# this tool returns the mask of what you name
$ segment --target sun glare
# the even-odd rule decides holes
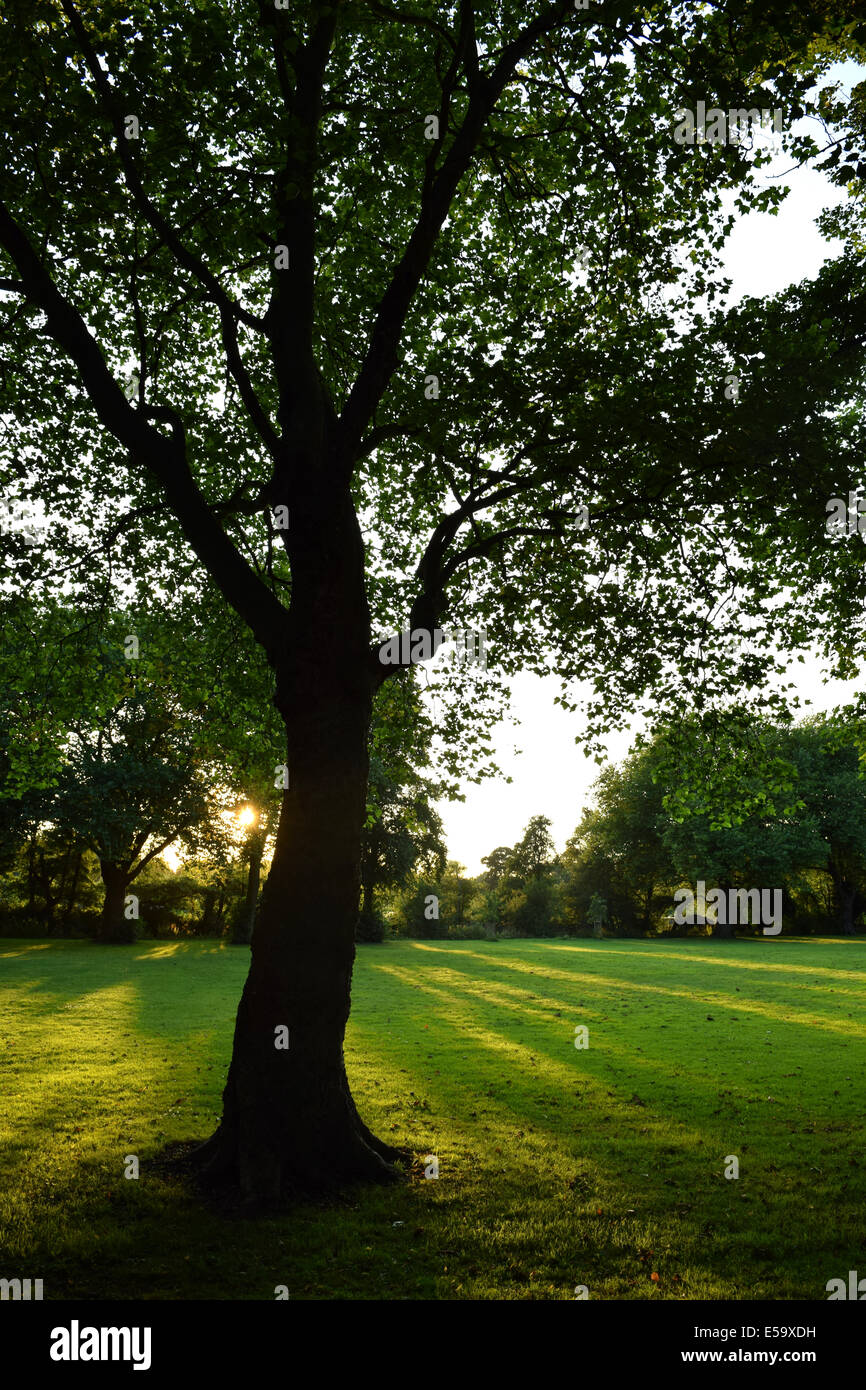
[[[238,812],[238,818],[241,825],[245,827],[250,825],[257,819],[257,814],[253,807],[245,806]]]

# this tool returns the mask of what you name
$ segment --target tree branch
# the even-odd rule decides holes
[[[132,882],[141,872],[149,862],[176,840],[177,840],[185,827],[180,827],[160,843],[148,852],[131,872],[129,876],[129,881]],[[135,854],[139,853],[136,849]]]
[[[398,347],[408,310],[430,262],[435,245],[461,181],[469,167],[486,124],[519,61],[529,52],[537,38],[559,25],[572,10],[566,0],[559,1],[527,25],[514,41],[505,47],[490,74],[472,76],[472,62],[467,62],[470,96],[465,117],[437,174],[429,179],[426,173],[418,216],[403,255],[380,302],[364,361],[340,417],[341,445],[347,469],[353,468],[362,435],[398,364]],[[466,43],[466,33],[471,31],[472,5],[465,3],[461,6],[461,40]]]
[[[287,137],[288,153],[277,185],[276,206],[278,221],[277,243],[288,248],[288,266],[273,271],[273,288],[264,322],[272,348],[279,397],[278,420],[284,438],[320,440],[323,424],[333,425],[335,416],[328,391],[313,351],[315,311],[315,178],[324,75],[336,27],[338,5],[332,4],[319,16],[306,45],[291,59],[296,76],[294,92],[284,92],[284,101],[290,102],[291,125]],[[280,45],[275,43],[275,57],[279,73]]]
[[[54,343],[76,364],[84,389],[101,423],[157,481],[190,546],[232,606],[247,623],[270,657],[278,644],[285,620],[285,609],[238,552],[207,505],[189,469],[182,433],[174,426],[171,440],[148,424],[144,413],[134,410],[112,376],[98,346],[77,309],[61,294],[27,237],[5,205],[0,202],[0,242],[14,262],[24,284],[28,298],[46,314],[46,331]],[[152,411],[165,416],[169,408],[154,407]]]
[[[230,297],[210,270],[181,240],[176,231],[147,194],[136,169],[128,142],[125,138],[122,118],[106,73],[102,69],[81,18],[71,0],[61,0],[62,8],[81,46],[87,66],[112,126],[117,151],[124,173],[126,185],[137,207],[147,222],[172,252],[177,262],[203,285],[211,301],[219,311],[222,336],[228,367],[237,384],[244,404],[257,431],[271,454],[275,456],[278,446],[277,436],[256,396],[240,355],[236,326],[236,319],[259,331],[264,331],[264,322]]]

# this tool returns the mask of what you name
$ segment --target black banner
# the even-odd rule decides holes
[[[353,1357],[358,1353],[357,1335],[375,1337],[377,1359],[393,1374],[397,1355],[404,1374],[411,1363],[427,1382],[442,1363],[442,1373],[454,1374],[454,1348],[449,1333],[472,1338],[492,1367],[513,1345],[514,1334],[535,1339],[522,1345],[524,1352],[539,1359],[539,1372],[553,1353],[573,1359],[576,1374],[592,1370],[668,1375],[674,1367],[700,1376],[704,1367],[806,1368],[823,1382],[856,1362],[862,1350],[864,1311],[835,1302],[743,1303],[603,1302],[576,1299],[571,1306],[525,1308],[517,1323],[510,1303],[507,1323],[498,1324],[504,1305],[470,1322],[466,1310],[424,1302],[388,1308],[386,1322],[369,1301],[354,1312],[327,1302],[276,1301],[272,1304],[205,1302],[4,1302],[0,1307],[0,1328],[4,1361],[59,1383],[131,1376],[134,1382],[203,1373],[263,1375],[299,1372],[298,1343],[322,1332],[337,1339],[348,1322]],[[334,1352],[350,1343],[317,1340],[308,1350],[334,1371]],[[407,1336],[415,1349],[407,1363]]]

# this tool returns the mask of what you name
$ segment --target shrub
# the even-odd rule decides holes
[[[48,933],[48,928],[45,920],[29,913],[25,907],[7,909],[0,919],[0,937],[45,937]]]
[[[491,939],[494,933],[483,924],[476,922],[465,922],[449,927],[447,934],[449,939],[462,940],[480,940]]]
[[[355,930],[355,941],[365,943],[378,943],[384,939],[385,929],[385,920],[377,909],[366,912],[362,910],[359,915]]]
[[[537,878],[529,881],[524,888],[514,892],[508,900],[506,921],[512,935],[535,937],[553,936],[557,931],[556,896],[553,886],[548,878]]]
[[[428,915],[432,909],[431,898],[436,898],[438,905],[438,894],[437,885],[421,880],[404,904],[404,913],[409,937],[416,939],[441,939],[447,934],[444,922],[437,917],[432,917]]]

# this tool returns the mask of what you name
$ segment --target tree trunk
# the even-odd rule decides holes
[[[36,891],[37,885],[36,864],[37,842],[37,829],[33,829],[29,840],[27,853],[28,863],[28,915],[32,917],[36,916]]]
[[[253,844],[250,855],[248,877],[243,908],[236,920],[232,936],[232,944],[249,945],[252,939],[259,891],[263,845]]]
[[[202,916],[202,932],[206,935],[211,932],[215,915],[214,911],[216,894],[216,890],[212,888],[207,888],[204,893]]]
[[[856,896],[856,889],[845,880],[841,880],[837,887],[838,919],[842,935],[854,936],[854,907]]]
[[[371,879],[367,879],[363,882],[362,901],[362,910],[365,916],[372,917],[374,910],[374,887]]]
[[[719,885],[725,895],[725,905],[724,910],[725,922],[717,919],[713,926],[712,935],[713,939],[735,939],[735,924],[727,919],[730,905],[729,884],[724,883]]]
[[[77,849],[71,884],[62,917],[62,933],[64,937],[69,937],[69,921],[74,908],[83,858],[83,850]]]
[[[361,834],[365,817],[368,765],[367,742],[375,679],[369,660],[369,619],[363,577],[363,546],[348,491],[321,517],[293,507],[289,543],[293,572],[292,604],[285,631],[275,643],[276,703],[286,725],[289,784],[284,794],[274,854],[251,947],[251,964],[237,1014],[232,1058],[223,1097],[223,1116],[216,1134],[194,1156],[207,1176],[235,1179],[252,1209],[294,1190],[331,1187],[355,1180],[394,1181],[400,1174],[388,1161],[401,1155],[375,1138],[361,1121],[350,1092],[343,1059],[343,1038],[348,1015],[360,891]]]
[[[264,891],[260,917],[251,944],[251,964],[238,1011],[232,1059],[223,1098],[223,1114],[219,1130],[200,1155],[210,1173],[230,1172],[251,1202],[270,1202],[294,1188],[326,1187],[358,1178],[386,1179],[395,1175],[384,1160],[398,1153],[375,1140],[360,1120],[350,1093],[343,1060],[343,1039],[350,1006],[350,987],[359,896],[360,832],[366,807],[366,708],[324,711],[320,699],[303,720],[297,710],[290,723],[290,787],[285,793],[273,860]]]
[[[128,942],[134,938],[135,933],[133,923],[125,918],[125,899],[130,880],[122,866],[114,862],[100,859],[100,866],[105,892],[100,922],[99,939],[104,942]]]

